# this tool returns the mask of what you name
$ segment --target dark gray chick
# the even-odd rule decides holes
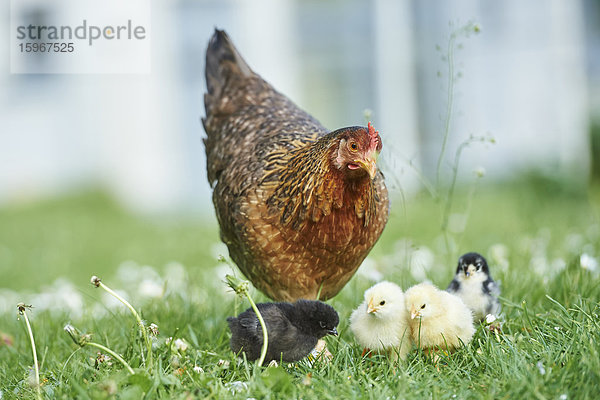
[[[327,335],[337,335],[336,328],[339,322],[339,317],[336,311],[331,306],[319,301],[305,300],[300,299],[294,303],[281,302],[277,303],[261,303],[257,306],[266,324],[268,337],[268,347],[264,364],[268,364],[271,360],[290,362],[298,361],[310,353],[315,347],[319,339]],[[233,352],[237,354],[244,352],[247,359],[253,361],[259,358],[263,342],[262,330],[258,318],[252,308],[248,308],[237,317],[228,317],[227,321],[232,334],[230,345]]]

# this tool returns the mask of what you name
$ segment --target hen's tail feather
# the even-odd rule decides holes
[[[216,29],[210,40],[206,54],[206,66],[205,71],[207,87],[208,92],[205,96],[205,104],[207,115],[209,114],[211,106],[219,99],[228,80],[232,75],[251,76],[253,72],[236,49],[226,32],[222,30]]]

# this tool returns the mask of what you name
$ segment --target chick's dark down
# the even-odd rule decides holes
[[[235,48],[225,31],[216,30],[209,43],[206,56],[207,92],[204,97],[206,117],[202,121],[207,135],[204,141],[206,150],[208,179],[213,189],[213,200],[222,240],[228,247],[230,256],[247,278],[260,290],[274,300],[327,299],[336,295],[354,274],[381,234],[387,221],[389,202],[383,176],[375,167],[375,159],[381,149],[381,139],[372,127],[349,127],[330,132],[251,70]]]
[[[265,322],[268,338],[268,344],[264,363],[268,364],[271,360],[290,362],[296,362],[308,355],[315,347],[319,339],[327,335],[337,335],[336,328],[339,322],[339,317],[336,311],[329,305],[319,301],[299,300],[293,303],[282,302],[278,303],[259,303],[257,307]],[[259,358],[263,344],[262,328],[256,315],[251,307],[236,317],[229,317],[227,321],[232,334],[230,343],[232,351],[239,355],[243,352],[248,360],[253,361]]]

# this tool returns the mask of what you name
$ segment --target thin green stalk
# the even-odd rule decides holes
[[[268,346],[268,337],[267,332],[266,325],[261,314],[252,298],[248,294],[247,297],[250,303],[252,308],[256,314],[258,318],[261,325],[263,337],[263,345],[261,349],[261,353],[260,357],[258,361],[258,365],[262,365],[265,359]]]
[[[152,344],[147,334],[145,326],[140,316],[132,305],[119,295],[107,286],[101,282],[100,278],[94,275],[91,279],[92,284],[103,289],[116,298],[121,302],[129,309],[136,319],[138,324],[144,341],[146,345],[147,351],[147,360],[146,364],[150,372],[152,371],[153,363]]]
[[[454,192],[456,185],[459,163],[461,154],[463,149],[470,143],[471,139],[469,139],[459,145],[455,155],[455,159],[454,163],[452,167],[452,180],[450,185],[448,189],[448,193],[445,200],[445,204],[444,209],[442,215],[442,221],[441,228],[444,236],[447,254],[450,255],[452,251],[450,247],[449,239],[448,234],[448,223],[449,217],[452,207]]]
[[[434,186],[425,176],[411,160],[408,161],[409,166],[413,168],[413,170],[417,175],[417,177],[419,180],[423,185],[428,192],[429,192],[433,199],[437,201],[439,197],[439,191],[438,193],[439,188]]]
[[[39,371],[39,365],[38,365],[36,348],[31,326],[25,311],[27,308],[31,308],[31,306],[26,305],[23,303],[19,303],[17,306],[19,314],[23,316],[25,321],[28,334],[31,343],[34,365],[35,375],[35,379],[37,395],[38,399],[42,399],[40,382]]]
[[[450,185],[448,189],[448,193],[446,199],[442,222],[442,228],[444,231],[447,227],[449,215],[451,211],[452,207],[454,192],[456,186],[459,164],[461,157],[462,151],[472,143],[475,142],[483,142],[487,140],[485,137],[477,137],[471,136],[460,144],[456,150],[454,162],[452,168],[452,180]]]
[[[319,300],[321,295],[322,290],[324,283],[325,282],[322,282],[319,287],[316,298],[316,300]]]
[[[453,111],[454,85],[454,44],[456,37],[456,32],[453,32],[448,42],[447,53],[448,68],[447,97],[447,103],[444,127],[443,140],[441,150],[438,158],[436,172],[436,186],[439,190],[440,185],[441,165],[445,155]]]
[[[476,33],[480,31],[479,25],[472,23],[468,24],[451,32],[447,45],[445,57],[448,69],[447,74],[447,97],[446,112],[444,118],[444,128],[441,149],[437,161],[435,187],[435,193],[440,194],[440,197],[434,196],[434,200],[438,200],[442,199],[442,189],[441,174],[442,164],[445,158],[451,126],[454,104],[454,94],[456,82],[454,55],[456,48],[456,39],[463,35],[467,36],[472,32]],[[441,227],[445,242],[447,253],[451,253],[449,238],[447,228],[448,218],[452,203],[457,175],[458,165],[458,158],[454,162],[452,182],[448,190],[447,197],[443,198],[444,202],[441,206],[442,216]],[[460,157],[461,147],[457,150],[457,156]],[[432,193],[431,189],[427,189]]]
[[[477,174],[476,180],[471,186],[468,193],[467,198],[467,204],[464,211],[465,217],[465,230],[462,231],[458,237],[456,248],[460,248],[466,229],[466,227],[469,223],[471,212],[474,197],[478,187],[478,182],[483,175]]]
[[[265,359],[268,346],[268,334],[267,330],[266,325],[262,316],[256,305],[250,295],[248,289],[249,285],[249,281],[242,281],[235,277],[231,275],[226,275],[226,281],[229,286],[240,296],[244,296],[248,299],[250,303],[252,308],[257,316],[262,329],[263,339],[263,344],[261,350],[261,354],[257,364],[262,365]]]
[[[87,342],[86,344],[100,349],[109,354],[120,362],[123,366],[127,368],[130,373],[134,376],[135,372],[127,362],[120,356],[109,348],[100,344],[93,342]]]
[[[82,347],[79,347],[69,355],[69,356],[63,363],[62,367],[58,381],[61,382],[63,378],[65,370],[72,357],[80,350],[81,350]]]
[[[422,320],[419,316],[419,323],[418,338],[419,338],[417,346],[420,352],[421,350],[422,352],[421,343],[421,326]]]
[[[71,338],[74,342],[76,344],[81,348],[87,345],[90,345],[98,348],[109,354],[122,363],[123,367],[124,365],[132,375],[136,373],[127,362],[120,356],[115,352],[109,348],[97,343],[91,341],[92,334],[83,334],[77,329],[73,326],[69,324],[64,326],[64,330]]]
[[[441,228],[445,238],[447,254],[451,254],[451,250],[449,246],[448,235],[448,230],[447,232],[449,218],[452,208],[458,173],[460,158],[461,160],[462,151],[474,142],[484,142],[489,139],[482,137],[471,136],[460,144],[456,150],[454,162],[452,166],[452,179],[445,200],[444,208],[442,214],[442,221]],[[493,144],[493,138],[489,141]]]
[[[469,142],[463,142],[458,148],[456,152],[455,159],[454,163],[452,167],[452,178],[450,186],[449,186],[442,218],[442,230],[446,232],[448,223],[449,217],[452,207],[454,192],[456,184],[458,172],[459,163],[460,159],[460,155],[462,151],[466,146]]]

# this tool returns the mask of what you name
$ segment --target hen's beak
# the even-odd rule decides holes
[[[376,306],[373,304],[373,300],[371,300],[368,302],[367,311],[369,313],[375,313],[377,310]]]
[[[327,331],[329,335],[338,336],[338,330],[337,332],[336,328],[334,328],[332,329]]]
[[[413,308],[411,310],[411,319],[415,319],[418,315],[419,317],[419,312]]]
[[[377,171],[376,161],[377,157],[377,153],[373,152],[368,158],[356,160],[355,163],[357,164],[366,171],[367,171],[371,179],[374,179],[375,176]]]

